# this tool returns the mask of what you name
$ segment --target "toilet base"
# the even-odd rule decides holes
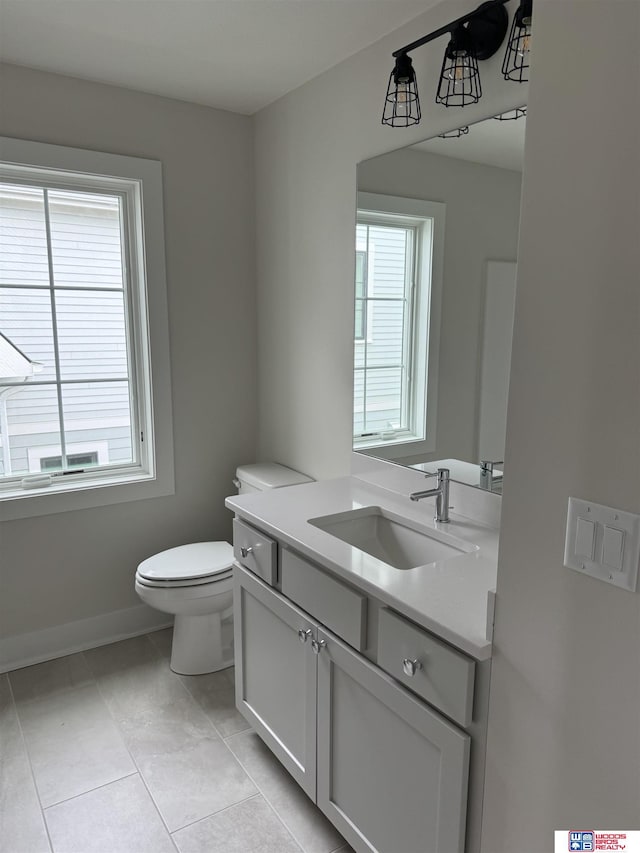
[[[221,613],[199,615],[175,615],[170,667],[173,672],[184,675],[197,675],[215,672],[233,666],[234,660],[232,642],[231,647],[223,645],[223,622]]]

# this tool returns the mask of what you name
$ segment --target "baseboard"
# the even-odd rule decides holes
[[[11,636],[0,640],[0,673],[9,671],[143,634],[170,626],[174,622],[168,615],[142,604],[136,606],[68,623],[39,631]]]

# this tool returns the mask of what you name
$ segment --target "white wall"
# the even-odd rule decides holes
[[[453,458],[478,463],[478,420],[482,322],[484,307],[487,260],[516,260],[517,254],[521,176],[518,172],[433,154],[417,149],[403,149],[367,161],[358,167],[358,189],[362,191],[430,200],[447,204],[444,255],[444,276],[441,312],[436,452],[415,457],[405,447],[406,460],[393,455],[396,461],[409,464],[434,459]]]
[[[0,529],[0,630],[3,636],[26,633],[140,604],[132,586],[136,565],[144,558],[164,548],[192,541],[231,537],[231,515],[223,506],[223,497],[233,491],[231,481],[236,464],[255,460],[256,424],[255,301],[253,255],[253,164],[251,119],[222,111],[11,66],[2,66],[0,133],[9,136],[161,160],[163,167],[165,227],[175,449],[176,496],[3,523]]]
[[[640,267],[638,50],[640,5],[634,0],[535,0],[537,70],[530,100],[517,306],[499,580],[483,849],[486,853],[550,851],[553,828],[638,828],[640,793],[640,594],[632,595],[561,568],[567,499],[570,494],[640,512]],[[461,13],[469,4],[445,2],[422,18],[280,100],[258,115],[256,155],[259,299],[260,441],[262,453],[319,477],[349,472],[351,409],[351,358],[355,165],[358,161],[439,132],[461,120],[430,103],[443,45],[426,47],[415,54],[426,113],[418,130],[398,131],[380,127],[381,99],[390,67],[390,51]],[[499,57],[482,65],[484,96],[477,108],[464,110],[469,121],[526,101],[524,90],[498,79]]]
[[[567,499],[571,495],[640,513],[640,22],[639,2],[578,2],[567,0],[535,4],[536,39],[541,45],[531,83],[508,426],[495,636],[496,648],[492,677],[484,837],[486,851],[521,850],[523,837],[534,850],[550,849],[553,828],[640,829],[640,597],[562,568]],[[570,37],[579,20],[579,40]]]

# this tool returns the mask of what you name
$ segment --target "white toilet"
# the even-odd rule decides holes
[[[193,675],[213,672],[231,666],[233,661],[232,606],[232,570],[234,558],[232,546],[226,542],[200,542],[179,546],[159,553],[143,561],[138,567],[135,579],[135,589],[142,601],[160,611],[175,615],[170,669],[180,674]],[[238,467],[234,483],[240,494],[310,482],[311,478],[276,463],[260,463]]]

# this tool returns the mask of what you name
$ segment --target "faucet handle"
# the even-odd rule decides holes
[[[493,471],[493,467],[496,465],[503,465],[505,460],[480,460],[480,466],[481,470],[486,471]]]
[[[438,477],[444,480],[448,480],[450,477],[450,469],[446,468],[439,468],[434,472],[425,473],[425,478]]]

